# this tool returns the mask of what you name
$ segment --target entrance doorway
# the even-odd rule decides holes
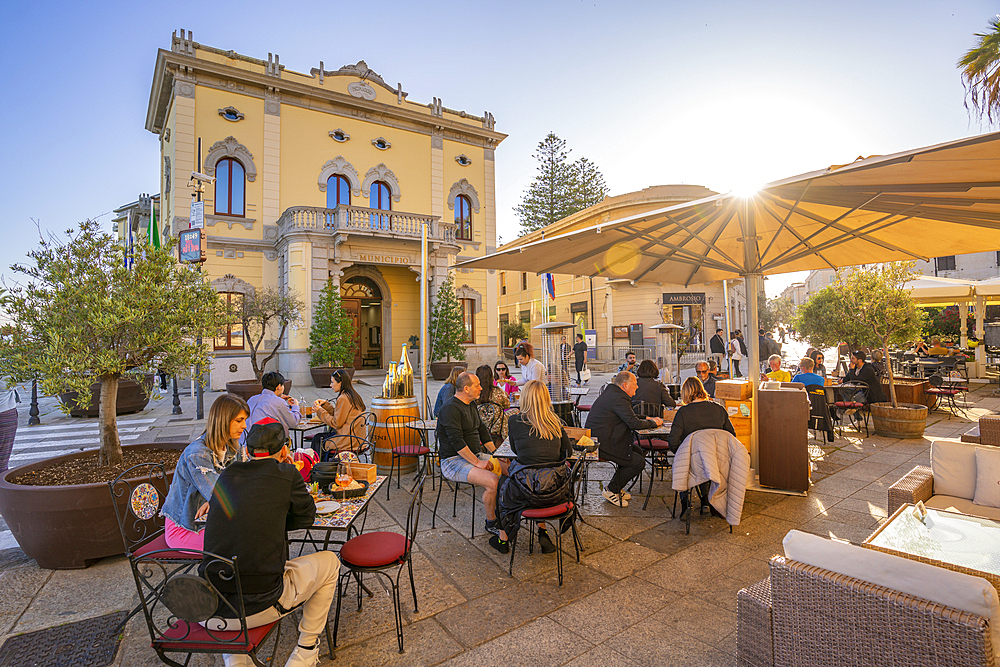
[[[377,284],[369,278],[362,276],[345,279],[341,284],[341,295],[345,309],[351,316],[354,323],[355,339],[355,347],[354,368],[358,370],[365,368],[383,368],[382,323],[382,294]]]

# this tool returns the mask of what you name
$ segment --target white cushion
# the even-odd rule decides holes
[[[973,500],[976,505],[993,508],[1000,508],[1000,448],[976,448],[976,486]]]
[[[955,440],[939,440],[933,442],[931,448],[931,467],[933,475],[933,493],[969,499],[973,498],[975,493],[976,481],[975,451],[978,447],[973,443],[965,443]]]
[[[783,540],[785,556],[793,560],[865,581],[988,618],[994,650],[1000,659],[1000,601],[994,588],[986,579],[968,575],[882,552],[824,538],[792,529]]]
[[[975,504],[973,500],[953,496],[935,495],[924,503],[926,507],[936,509],[949,511],[976,516],[983,517],[997,521],[1000,521],[1000,508],[988,507]]]

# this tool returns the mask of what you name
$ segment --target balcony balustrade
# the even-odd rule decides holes
[[[332,209],[304,206],[290,207],[284,211],[278,221],[278,237],[299,231],[307,231],[335,233],[349,233],[376,236],[409,238],[420,239],[421,223],[428,223],[428,240],[450,243],[455,243],[455,224],[442,222],[435,216],[342,205]]]

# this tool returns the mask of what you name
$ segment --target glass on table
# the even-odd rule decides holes
[[[349,465],[345,462],[341,462],[337,467],[336,482],[342,489],[346,489],[353,481],[350,471]]]

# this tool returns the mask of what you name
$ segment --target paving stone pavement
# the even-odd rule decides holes
[[[612,507],[599,496],[600,485],[610,479],[610,466],[594,465],[582,509],[586,523],[579,527],[584,549],[577,564],[570,539],[565,542],[565,585],[557,586],[555,556],[518,550],[511,577],[507,576],[508,558],[491,550],[480,522],[474,539],[469,539],[472,498],[467,490],[459,494],[457,516],[452,517],[450,493],[443,496],[434,530],[430,526],[436,491],[427,485],[413,562],[421,611],[414,613],[408,588],[402,591],[406,654],[397,653],[390,599],[379,585],[359,613],[353,605],[344,605],[336,659],[339,665],[445,665],[520,664],[612,667],[618,665],[735,665],[737,590],[766,577],[768,558],[781,553],[781,540],[791,528],[860,543],[886,519],[887,487],[916,465],[928,465],[931,440],[961,435],[979,415],[1000,409],[988,386],[969,395],[970,409],[962,416],[938,410],[930,415],[924,439],[904,441],[860,434],[849,429],[833,443],[810,441],[814,483],[806,498],[749,491],[742,522],[731,534],[724,520],[695,515],[689,536],[670,513],[673,499],[668,477],[656,480],[648,511],[638,501],[627,508]],[[40,569],[17,548],[0,542],[0,638],[132,607],[139,602],[126,560],[122,557],[106,559],[85,570],[54,572]],[[116,666],[159,665],[141,616],[128,623]],[[203,429],[203,422],[174,422],[168,400],[122,422],[153,419],[145,434],[156,437],[191,435]],[[388,502],[382,492],[372,504],[365,529],[401,531],[410,495],[400,491]],[[295,618],[284,620],[277,663],[282,665],[296,639]],[[73,439],[68,428],[49,438],[17,439],[21,451]],[[222,666],[220,657],[196,656],[190,664]],[[42,417],[45,424],[64,425],[67,420],[50,414]],[[192,398],[181,400],[186,418],[194,411]],[[307,388],[301,393],[309,400],[326,392]],[[332,664],[324,638],[321,664]],[[378,387],[361,387],[366,402]],[[485,516],[481,504],[476,510],[477,523]]]

